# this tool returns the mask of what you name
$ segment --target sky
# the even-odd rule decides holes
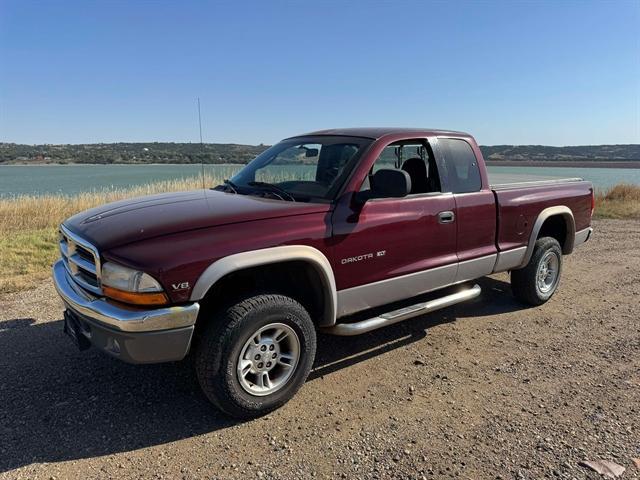
[[[451,129],[471,132],[482,145],[509,144],[579,145],[640,142],[640,0],[608,2],[574,1],[332,1],[180,2],[121,1],[35,2],[27,0],[0,0],[0,141],[31,144],[157,141],[199,142],[196,98],[201,99],[204,142],[270,144],[289,136],[323,128],[363,126],[391,126]]]

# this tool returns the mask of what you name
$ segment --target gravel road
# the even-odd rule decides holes
[[[62,306],[49,284],[28,292],[0,296],[0,478],[182,478],[467,478],[478,479],[603,478],[579,465],[580,460],[607,459],[626,467],[623,479],[640,478],[632,459],[640,455],[640,221],[598,221],[594,238],[565,260],[560,290],[549,303],[537,308],[524,308],[511,298],[507,274],[481,279],[481,299],[355,338],[320,336],[316,365],[308,382],[288,405],[267,417],[241,424],[224,417],[206,402],[187,363],[144,366],[129,366],[90,350],[80,354],[62,332]]]

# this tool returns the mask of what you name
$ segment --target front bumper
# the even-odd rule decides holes
[[[189,349],[199,309],[199,303],[144,310],[113,303],[101,297],[97,297],[78,286],[71,278],[67,272],[62,261],[57,261],[53,267],[53,278],[56,289],[70,313],[77,321],[80,334],[87,338],[90,343],[107,353],[129,363],[156,363],[179,360],[185,357]]]

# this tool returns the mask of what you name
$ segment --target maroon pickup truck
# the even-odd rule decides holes
[[[191,350],[199,382],[206,396],[222,410],[236,417],[258,416],[285,404],[303,384],[314,362],[317,330],[336,335],[357,335],[479,296],[481,287],[468,282],[491,273],[509,271],[514,297],[534,306],[548,301],[558,287],[563,257],[590,237],[594,201],[592,184],[576,179],[490,184],[482,155],[472,136],[461,132],[410,129],[367,128],[326,130],[289,138],[266,150],[229,180],[212,189],[158,195],[117,202],[77,214],[60,225],[61,259],[52,267],[56,287],[65,304],[65,330],[82,350],[92,345],[125,362],[146,363],[182,360]]]

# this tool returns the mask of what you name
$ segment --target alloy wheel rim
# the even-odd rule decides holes
[[[258,329],[248,338],[240,352],[237,364],[237,377],[242,388],[248,393],[255,396],[264,396],[272,394],[284,387],[292,377],[300,358],[300,343],[297,333],[288,325],[281,323],[272,323]]]
[[[551,292],[556,286],[559,275],[559,260],[557,254],[551,251],[545,254],[538,266],[537,275],[537,285],[541,293],[545,294]]]

